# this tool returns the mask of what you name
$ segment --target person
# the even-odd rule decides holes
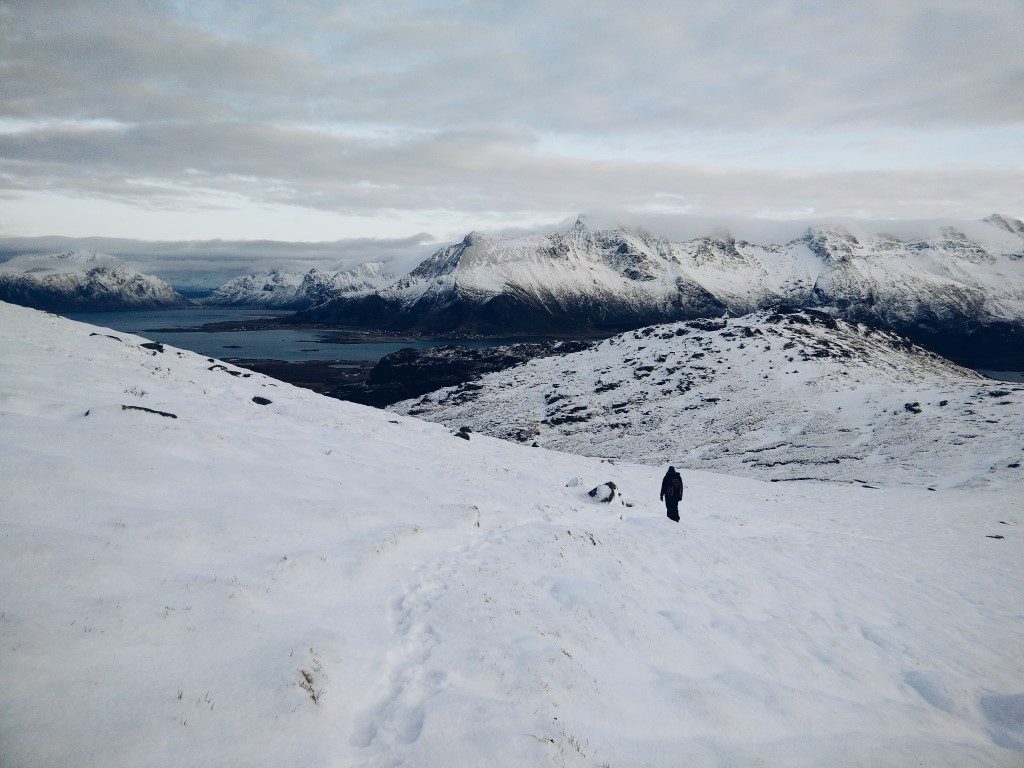
[[[681,475],[677,472],[673,466],[670,466],[662,481],[660,498],[665,501],[668,518],[676,522],[680,522],[678,507],[679,502],[682,500],[684,487]]]

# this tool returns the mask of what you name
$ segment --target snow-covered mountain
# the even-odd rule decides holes
[[[46,255],[23,255],[0,263],[0,300],[51,311],[149,309],[184,306],[190,303],[160,278],[140,273],[112,256],[96,252],[73,251]]]
[[[393,410],[513,440],[586,455],[696,468],[773,479],[814,478],[837,481],[972,487],[1021,483],[1024,477],[1024,386],[989,380],[909,343],[895,334],[837,320],[819,311],[781,310],[742,317],[655,326],[613,337],[590,349],[570,355],[533,360],[524,365],[392,406]]]
[[[378,261],[364,263],[345,270],[326,271],[313,268],[303,273],[278,270],[256,274],[245,275],[230,279],[202,301],[206,304],[225,306],[288,309],[306,309],[340,296],[358,296],[386,286],[396,279],[388,270],[385,262]]]
[[[1024,612],[1024,546],[1019,489],[867,488],[808,482],[778,483],[689,471],[681,526],[667,521],[656,497],[662,468],[607,462],[511,444],[316,395],[194,354],[0,303],[0,712],[4,765],[147,766],[510,765],[1012,765],[1024,755],[1020,617]],[[630,506],[594,503],[586,490],[612,480]]]
[[[856,236],[842,227],[809,229],[804,236],[783,245],[760,245],[724,237],[704,237],[677,244],[639,230],[617,229],[592,232],[579,220],[567,234],[507,238],[470,233],[462,242],[442,248],[408,275],[385,288],[363,296],[337,299],[300,315],[300,319],[441,332],[462,331],[493,333],[564,333],[619,330],[660,322],[725,314],[740,315],[782,303],[824,307],[850,320],[870,322],[905,333],[919,333],[935,343],[977,347],[979,331],[995,325],[997,333],[1024,340],[1024,224],[996,215],[971,227],[971,236],[948,226],[931,238],[906,240],[883,234]],[[1006,350],[1002,336],[990,351]]]

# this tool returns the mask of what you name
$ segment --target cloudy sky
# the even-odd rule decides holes
[[[1018,0],[655,2],[519,0],[515,2],[240,0],[198,2],[0,0],[0,236],[87,235],[157,240],[242,239],[416,243],[454,238],[471,229],[525,229],[558,223],[578,212],[609,211],[625,220],[647,216],[750,217],[980,218],[994,211],[1024,215],[1024,3]]]

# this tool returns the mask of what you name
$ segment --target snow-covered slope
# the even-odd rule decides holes
[[[188,305],[188,301],[161,279],[140,273],[111,256],[95,252],[76,252],[19,256],[0,263],[0,300],[53,311],[140,309],[151,309]]]
[[[395,280],[395,276],[389,273],[384,262],[377,261],[360,264],[349,269],[337,271],[325,271],[312,268],[304,273],[275,270],[264,273],[244,275],[229,280],[202,301],[206,304],[225,306],[290,309],[304,309],[318,305],[328,300],[342,296],[357,296],[385,286]]]
[[[667,522],[656,500],[661,469],[581,458],[471,435],[467,441],[436,425],[329,399],[172,348],[142,347],[139,339],[0,303],[0,753],[10,766],[452,766],[1012,765],[1024,758],[1024,675],[1021,671],[1024,557],[1019,494],[989,490],[862,489],[801,482],[775,484],[689,471],[682,526]],[[612,479],[633,507],[591,503],[586,489]]]
[[[610,338],[594,348],[570,355],[542,359],[393,406],[394,410],[458,426],[466,425],[495,436],[593,456],[676,465],[775,479],[811,477],[827,480],[974,486],[1005,484],[1024,489],[1024,387],[984,379],[890,333],[838,321],[821,312],[782,309],[728,320],[703,320],[651,327]]]
[[[272,271],[238,276],[228,280],[201,301],[205,304],[224,306],[240,306],[264,308],[291,307],[306,273],[271,270]]]
[[[471,233],[462,242],[442,248],[404,278],[373,294],[339,299],[303,314],[305,320],[347,322],[431,331],[530,332],[571,332],[627,329],[658,322],[708,316],[740,315],[781,303],[825,307],[852,321],[868,321],[905,333],[919,332],[941,344],[952,339],[961,347],[981,329],[993,324],[1024,339],[1024,224],[1002,217],[994,217],[961,230],[948,226],[926,239],[900,240],[888,234],[854,234],[842,227],[809,229],[803,237],[782,245],[760,245],[723,237],[705,237],[677,244],[638,230],[618,229],[592,232],[580,221],[566,234],[504,238]]]

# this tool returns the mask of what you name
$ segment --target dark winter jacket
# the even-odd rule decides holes
[[[683,482],[680,474],[672,468],[666,474],[663,480],[661,488],[661,498],[678,501],[682,499],[683,495]]]

